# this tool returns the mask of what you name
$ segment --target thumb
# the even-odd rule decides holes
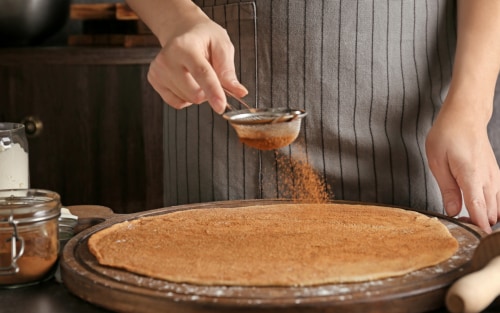
[[[442,164],[438,164],[438,162],[429,162],[429,166],[437,182],[440,189],[445,210],[448,216],[454,217],[460,213],[462,206],[462,195],[460,187],[451,172],[449,168],[447,163]]]

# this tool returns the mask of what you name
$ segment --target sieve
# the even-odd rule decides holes
[[[285,108],[251,108],[242,100],[225,90],[227,94],[242,104],[247,109],[234,110],[230,104],[226,107],[230,110],[222,115],[235,130],[241,142],[251,147],[261,150],[274,150],[291,144],[298,136],[301,125],[301,121],[307,114],[304,110]]]

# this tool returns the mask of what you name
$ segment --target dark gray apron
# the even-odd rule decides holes
[[[227,29],[236,49],[235,61],[239,78],[251,93],[245,99],[254,106],[302,108],[308,112],[297,142],[279,151],[291,157],[303,155],[332,188],[332,199],[375,202],[443,212],[440,194],[435,180],[427,166],[424,143],[426,135],[445,97],[449,83],[456,40],[455,1],[371,0],[295,0],[220,1],[196,0],[207,14]],[[283,196],[280,187],[280,175],[273,151],[257,151],[241,144],[234,131],[223,118],[212,112],[209,106],[205,104],[178,111],[165,106],[165,205],[233,199],[279,198]]]

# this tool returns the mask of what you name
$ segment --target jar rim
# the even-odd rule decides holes
[[[25,125],[21,123],[5,122],[0,122],[0,132],[13,131],[23,130],[25,127]]]
[[[9,223],[9,220],[12,216],[19,224],[37,222],[59,217],[61,207],[59,194],[52,191],[40,189],[7,189],[5,190],[0,190],[0,224]]]

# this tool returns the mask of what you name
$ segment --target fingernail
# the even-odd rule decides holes
[[[493,231],[491,227],[492,226],[488,226],[483,229],[487,234],[489,234],[493,232]]]
[[[447,202],[445,206],[445,211],[449,214],[447,215],[453,216],[457,215],[460,211],[459,212],[458,204],[454,201],[449,201],[451,202]]]
[[[247,93],[248,93],[248,91],[245,86],[241,84],[238,80],[234,80],[230,83],[234,86],[239,88],[243,90]]]
[[[223,114],[225,110],[226,106],[226,103],[221,98],[217,97],[213,97],[211,102],[210,100],[210,102],[215,112],[219,114]]]

